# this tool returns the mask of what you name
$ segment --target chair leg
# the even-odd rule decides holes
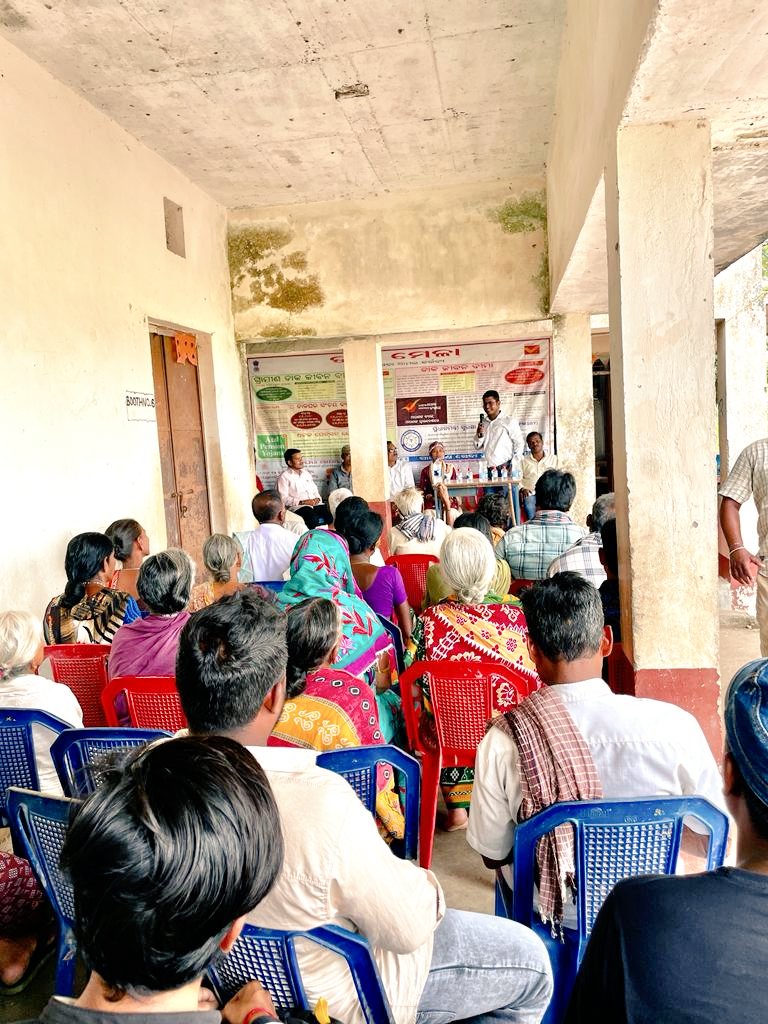
[[[419,843],[420,865],[428,869],[431,865],[436,817],[441,760],[439,754],[428,753],[424,756],[422,766],[422,786]]]

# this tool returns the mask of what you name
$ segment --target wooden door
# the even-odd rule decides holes
[[[197,580],[206,578],[201,549],[211,530],[204,442],[197,367],[189,362],[177,362],[174,338],[154,333],[150,336],[165,515],[169,547],[181,547],[197,562]]]

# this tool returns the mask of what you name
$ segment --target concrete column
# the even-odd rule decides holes
[[[342,346],[344,365],[348,421],[355,493],[365,498],[373,508],[383,516],[385,523],[382,545],[383,549],[391,527],[390,503],[387,499],[389,477],[386,454],[386,427],[380,340],[375,338],[349,339]]]
[[[696,714],[716,752],[721,748],[718,703],[717,502],[714,458],[716,450],[714,397],[713,218],[710,129],[707,122],[687,121],[620,129],[606,169],[606,217],[608,256],[612,415],[622,614],[622,639],[635,671],[635,693],[675,702]]]
[[[595,449],[592,371],[591,327],[589,314],[570,314],[553,318],[553,368],[557,441],[557,451],[561,468],[574,473],[577,485],[577,495],[571,514],[577,522],[584,524],[595,499]]]

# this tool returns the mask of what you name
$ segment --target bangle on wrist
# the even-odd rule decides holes
[[[271,1022],[277,1020],[277,1019],[272,1012],[263,1007],[258,1006],[254,1007],[248,1012],[243,1020],[242,1024],[250,1024],[258,1019],[264,1019]]]
[[[746,546],[742,544],[734,546],[734,547],[729,549],[729,555],[733,555],[733,553],[739,550],[746,550]]]

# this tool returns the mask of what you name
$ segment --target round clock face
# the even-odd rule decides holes
[[[421,435],[417,430],[410,429],[401,434],[400,442],[403,449],[409,452],[414,452],[419,450],[422,446],[423,440]]]

